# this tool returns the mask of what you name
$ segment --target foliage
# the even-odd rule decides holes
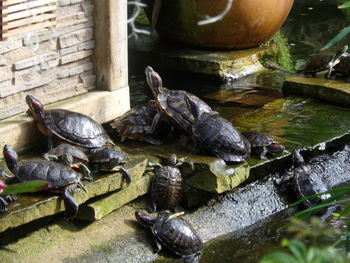
[[[321,50],[324,50],[332,47],[343,39],[350,31],[350,26],[343,28],[339,33],[324,46]],[[350,6],[350,1],[345,1],[344,3],[338,6],[338,8],[342,9],[349,8]]]
[[[278,64],[284,68],[284,69],[289,71],[293,71],[294,67],[293,62],[290,51],[290,47],[287,40],[283,35],[282,33],[278,32],[269,40],[260,46],[267,46],[273,43],[272,48],[272,52],[262,58],[262,63],[269,60],[274,62]]]
[[[49,186],[49,182],[48,181],[40,180],[33,180],[35,181],[31,181],[20,183],[18,183],[10,185],[6,185],[1,193],[2,194],[13,194],[24,193],[35,192],[45,190],[47,190]]]

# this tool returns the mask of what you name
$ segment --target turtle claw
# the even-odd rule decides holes
[[[4,213],[8,212],[8,202],[2,197],[0,197],[0,214],[4,214]]]
[[[72,197],[70,192],[75,188],[75,185],[69,185],[63,189],[62,196],[64,202],[65,208],[65,219],[67,219],[69,221],[73,219],[77,214],[79,206],[76,202]]]

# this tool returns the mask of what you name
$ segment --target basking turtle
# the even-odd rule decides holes
[[[320,176],[311,176],[311,170],[310,166],[304,163],[304,159],[299,150],[295,150],[293,155],[294,161],[294,167],[293,184],[294,190],[296,194],[299,199],[303,199],[312,195],[317,194],[323,193],[328,191],[328,188]],[[304,199],[303,204],[307,207],[311,207],[316,204],[329,198],[330,198],[330,194],[321,195],[308,199]]]
[[[135,211],[135,216],[138,221],[139,222],[146,227],[151,228],[152,232],[155,237],[157,247],[155,252],[158,253],[162,248],[164,246],[172,251],[177,254],[185,258],[190,258],[194,259],[197,257],[198,259],[203,246],[202,240],[194,229],[184,218],[180,217],[184,212],[173,214],[166,212],[160,212],[155,219],[146,214],[139,211]]]
[[[310,77],[315,77],[316,73],[330,69],[329,68],[329,62],[331,62],[333,58],[333,56],[316,56],[310,61],[302,72],[305,76]]]
[[[86,192],[86,190],[80,181],[80,177],[78,173],[72,169],[61,164],[41,159],[35,159],[17,163],[17,153],[9,146],[5,144],[3,151],[4,158],[9,169],[15,176],[7,179],[5,184],[10,184],[35,180],[44,180],[49,182],[48,190],[61,193],[65,206],[66,217],[69,219],[73,218],[78,212],[78,205],[72,197],[71,192],[79,187]]]
[[[212,110],[205,102],[201,100],[196,96],[190,93],[186,92],[182,90],[170,90],[163,87],[162,80],[158,73],[153,70],[150,66],[147,66],[145,70],[146,78],[148,84],[157,102],[158,112],[154,118],[150,129],[148,133],[153,133],[156,129],[163,115],[168,116],[176,122],[182,128],[189,133],[191,133],[192,127],[195,120],[192,110],[186,102],[186,98],[190,98],[192,100],[194,105],[191,107],[196,107],[201,112],[212,112]]]
[[[350,82],[350,57],[343,57],[338,64],[334,66],[334,70],[330,73],[330,77],[328,78],[341,78],[345,79],[346,82]]]
[[[72,144],[88,148],[93,148],[100,147],[107,142],[113,143],[108,136],[102,126],[91,118],[83,114],[62,109],[44,110],[42,103],[31,95],[26,95],[26,103],[28,104],[30,113],[32,114],[37,121],[37,124],[40,131],[49,138],[49,149],[52,149],[52,142],[51,137],[54,137]]]
[[[76,146],[65,143],[62,143],[57,146],[53,148],[42,156],[47,160],[59,162],[63,164],[72,168],[81,170],[84,176],[84,179],[90,180],[92,179],[90,170],[89,169],[86,165],[87,164],[89,160],[85,153],[78,147]]]
[[[193,107],[193,112],[196,119],[192,127],[192,137],[195,144],[201,153],[213,155],[228,162],[241,162],[246,160],[250,157],[251,148],[248,141],[232,124],[232,123],[223,118],[218,113],[199,112],[198,108]],[[195,105],[191,99],[187,99],[190,105]]]
[[[102,148],[91,149],[89,156],[89,163],[93,168],[93,172],[96,173],[99,171],[106,172],[117,172],[121,171],[121,172],[125,179],[128,184],[132,183],[131,182],[131,177],[127,170],[122,166],[127,163],[128,159],[127,155],[115,149],[107,147],[100,147]]]
[[[152,124],[152,122],[157,113],[157,106],[156,101],[152,100],[146,105],[142,106],[133,108],[128,111],[109,124],[121,139],[122,142],[127,138],[134,140],[146,141],[152,144],[158,145],[161,144],[160,140],[156,138],[155,134],[151,133],[152,134],[148,133]]]
[[[251,153],[256,155],[260,157],[260,159],[265,160],[267,159],[265,154],[273,154],[280,153],[284,151],[284,147],[272,138],[268,136],[258,132],[252,131],[244,131],[246,132],[242,132],[242,134],[249,142],[251,146]]]
[[[149,208],[150,212],[154,212],[158,209],[162,209],[171,210],[178,206],[182,196],[182,178],[180,170],[176,166],[183,164],[177,161],[177,156],[174,154],[172,154],[168,161],[168,165],[161,167],[156,171],[155,176],[152,183],[151,191],[151,195],[152,203]]]

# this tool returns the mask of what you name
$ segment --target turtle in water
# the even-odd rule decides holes
[[[201,112],[192,100],[188,98],[187,102],[194,107],[192,110],[196,119],[192,126],[192,137],[197,148],[201,153],[213,155],[226,161],[227,162],[243,162],[249,158],[251,151],[251,147],[247,139],[227,120],[221,117],[219,114],[211,112]]]
[[[29,107],[29,111],[36,120],[39,129],[44,135],[48,136],[49,141],[48,145],[49,151],[52,147],[52,137],[69,143],[87,148],[95,148],[100,147],[106,143],[109,142],[113,144],[106,132],[101,125],[91,118],[83,114],[62,109],[45,110],[41,102],[37,99],[30,95],[26,95],[26,102]]]
[[[152,124],[152,122],[157,113],[157,106],[156,101],[152,100],[146,105],[142,106],[133,108],[128,111],[110,123],[111,127],[121,139],[122,142],[127,138],[134,140],[146,141],[152,144],[157,145],[161,144],[160,140],[156,136],[154,133],[148,133]]]
[[[3,154],[7,165],[9,169],[15,176],[7,179],[5,183],[8,184],[38,180],[44,180],[49,182],[47,190],[61,193],[65,207],[66,218],[71,219],[78,213],[78,205],[71,195],[72,192],[78,188],[82,189],[86,192],[85,188],[80,181],[80,176],[77,172],[70,168],[61,164],[54,162],[41,159],[35,159],[22,162],[17,162],[17,153],[6,144],[3,149]]]
[[[301,72],[307,77],[315,77],[316,73],[330,69],[329,68],[329,62],[331,62],[333,58],[333,56],[317,56],[313,58]]]
[[[195,230],[190,223],[185,220],[181,215],[183,215],[183,212],[172,214],[164,211],[159,213],[158,214],[157,218],[153,218],[146,214],[139,211],[135,211],[135,216],[138,222],[139,222],[146,227],[151,228],[152,232],[155,237],[156,245],[157,245],[156,252],[157,253],[161,250],[163,246],[167,248],[175,253],[180,256],[187,259],[192,259],[192,262],[198,262],[201,251],[203,247],[203,243],[201,239]]]
[[[101,172],[121,172],[125,179],[128,185],[131,183],[131,177],[127,170],[122,166],[127,163],[128,159],[127,155],[126,155],[121,151],[117,151],[116,149],[108,147],[103,147],[90,150],[89,158],[89,162],[93,169],[93,173]]]
[[[46,160],[58,162],[75,169],[79,169],[82,173],[84,176],[83,178],[88,180],[92,180],[91,173],[91,172],[87,166],[86,166],[89,161],[89,160],[87,156],[84,152],[83,150],[76,146],[70,144],[64,143],[62,143],[57,146],[53,148],[43,155],[43,156]]]
[[[147,66],[145,70],[146,79],[149,86],[156,100],[157,104],[158,112],[155,116],[152,122],[151,128],[149,129],[149,133],[153,133],[156,129],[159,124],[160,120],[165,116],[169,117],[178,125],[185,131],[190,134],[192,130],[192,126],[195,120],[193,113],[191,108],[194,107],[198,108],[199,111],[204,112],[212,112],[212,109],[203,101],[196,96],[192,94],[182,90],[172,90],[166,89],[163,85],[162,80],[158,73],[153,70],[150,66]],[[186,103],[186,98],[190,98],[193,102],[194,105],[191,107]]]
[[[156,171],[155,176],[152,182],[151,193],[152,204],[149,207],[149,211],[153,213],[157,210],[162,209],[170,210],[177,209],[182,196],[182,176],[180,170],[176,167],[182,164],[182,161],[178,162],[176,154],[172,154],[169,159],[167,166],[162,166]]]
[[[260,159],[265,160],[267,159],[266,154],[272,154],[282,153],[284,150],[284,146],[280,144],[272,138],[264,134],[254,131],[245,131],[241,133],[249,142],[251,146],[251,153],[260,157]]]

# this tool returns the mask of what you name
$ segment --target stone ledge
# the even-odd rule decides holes
[[[350,84],[343,81],[333,80],[328,80],[324,78],[309,78],[302,76],[287,76],[283,86],[283,93],[286,95],[301,95],[316,98],[325,101],[337,104],[337,105],[348,106],[350,105]]]
[[[129,87],[127,86],[112,92],[104,91],[93,91],[68,99],[48,105],[44,108],[49,109],[59,108],[76,111],[87,115],[101,123],[109,121],[122,114],[130,108],[129,101],[129,91]],[[42,144],[45,140],[44,136],[37,130],[34,119],[23,113],[7,119],[5,119],[0,121],[0,145],[9,144],[15,149],[20,151],[28,149],[35,145]],[[1,150],[0,157],[2,157],[2,152]]]
[[[259,61],[260,58],[272,50],[268,47],[255,48],[237,51],[215,51],[188,49],[177,47],[175,48],[170,45],[161,45],[157,38],[145,37],[141,37],[132,48],[135,52],[130,53],[131,58],[130,63],[133,64],[133,61],[137,61],[138,67],[141,63],[145,66],[151,64],[153,67],[160,68],[165,71],[168,70],[178,71],[178,70],[218,77],[226,81],[236,79],[265,69]]]
[[[1,216],[0,217],[0,233],[8,229],[22,225],[37,219],[64,211],[64,205],[61,198],[54,194],[37,193],[30,195],[21,195],[18,201],[9,207],[9,212]],[[83,183],[88,192],[86,193],[81,190],[77,191],[72,195],[78,204],[82,204],[91,198],[104,194],[120,189],[127,191],[128,188],[132,188],[138,185],[146,168],[148,161],[145,157],[137,157],[133,158],[131,157],[129,161],[125,166],[131,176],[133,181],[130,185],[125,185],[123,177],[120,173],[115,173],[104,176],[99,176],[96,180],[89,182],[85,182]],[[123,202],[129,202],[134,199],[132,196],[127,200],[123,200]]]

